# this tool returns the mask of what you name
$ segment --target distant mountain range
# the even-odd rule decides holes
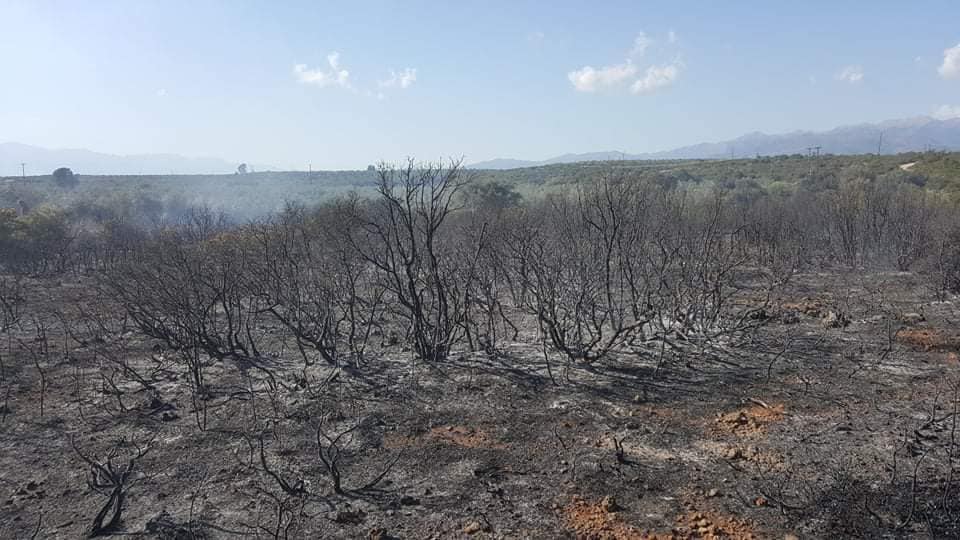
[[[840,127],[824,132],[799,131],[783,134],[770,135],[758,132],[750,133],[731,140],[712,143],[703,143],[660,152],[633,154],[612,151],[575,154],[566,154],[542,161],[533,161],[514,159],[497,159],[471,164],[470,169],[506,169],[588,161],[675,159],[718,159],[734,157],[753,157],[757,155],[806,154],[810,148],[820,147],[820,152],[826,154],[861,154],[881,152],[885,154],[929,150],[960,150],[960,118],[940,120],[929,117],[916,117],[907,119]]]
[[[820,147],[820,152],[826,154],[853,154],[876,153],[878,149],[885,154],[932,149],[939,150],[960,150],[960,118],[939,120],[927,116],[876,123],[841,127],[823,132],[799,131],[774,135],[755,132],[727,141],[698,144],[660,152],[633,154],[611,151],[561,155],[547,160],[496,159],[468,165],[475,169],[507,169],[587,161],[676,159],[718,159],[736,157],[806,153],[809,148]],[[27,176],[48,175],[58,167],[68,167],[80,174],[120,175],[229,174],[235,172],[239,163],[216,158],[188,157],[175,154],[114,155],[82,149],[49,149],[11,142],[0,144],[0,176],[20,176],[22,162]],[[273,166],[253,164],[255,171],[278,170]]]
[[[239,163],[213,158],[189,157],[173,154],[116,155],[96,152],[84,149],[49,149],[17,143],[0,143],[0,176],[21,176],[21,163],[25,164],[23,170],[29,176],[50,174],[58,167],[68,167],[80,174],[126,175],[195,174],[225,174],[235,172]],[[271,167],[253,165],[256,170],[263,170]]]

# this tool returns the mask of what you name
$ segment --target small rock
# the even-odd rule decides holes
[[[616,512],[619,508],[616,501],[614,497],[608,495],[604,497],[601,501],[600,505],[601,509],[605,512],[610,513]]]
[[[850,321],[841,313],[830,311],[821,319],[821,325],[825,328],[843,328],[849,325]]]
[[[463,528],[463,532],[466,534],[471,535],[481,531],[482,527],[480,523],[476,521],[469,521]]]
[[[408,495],[404,495],[406,496],[401,497],[400,501],[399,501],[401,505],[406,506],[413,506],[420,505],[420,500],[414,497]]]
[[[742,458],[743,454],[740,448],[730,448],[726,453],[726,458],[729,460],[737,460]]]
[[[708,497],[714,497],[718,496],[720,492],[719,491],[717,488],[713,488],[707,493]]]
[[[361,509],[356,511],[341,511],[337,512],[334,518],[335,522],[343,524],[356,525],[360,523],[364,520],[365,516],[364,512]]]
[[[912,312],[908,313],[904,313],[901,317],[901,321],[906,324],[917,324],[926,321],[925,317],[923,314]]]
[[[799,314],[795,311],[790,310],[783,313],[780,317],[781,322],[788,325],[797,324],[800,322]]]

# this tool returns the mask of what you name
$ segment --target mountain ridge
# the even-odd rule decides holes
[[[913,117],[841,126],[825,131],[797,130],[771,135],[756,130],[730,140],[715,142],[703,142],[664,151],[634,154],[614,151],[565,154],[544,160],[528,160],[501,158],[469,164],[468,168],[497,170],[586,161],[681,159],[712,159],[805,153],[811,148],[820,147],[820,153],[839,154],[855,154],[876,153],[879,146],[880,153],[896,153],[927,150],[960,150],[960,118],[938,119],[926,116]]]
[[[24,173],[28,176],[49,175],[58,167],[68,167],[80,174],[112,175],[197,174],[228,174],[236,171],[239,163],[212,157],[192,157],[169,153],[129,154],[129,155],[113,154],[78,148],[51,149],[15,142],[0,143],[0,176],[19,176]],[[269,169],[273,167],[253,165],[256,170]],[[21,170],[21,163],[25,164]]]
[[[840,126],[826,131],[796,130],[775,135],[754,131],[726,141],[704,142],[663,151],[633,154],[617,151],[569,153],[542,160],[499,158],[468,164],[471,169],[503,170],[546,165],[593,161],[680,159],[715,159],[805,153],[811,148],[820,147],[820,152],[826,154],[861,154],[881,152],[886,154],[933,149],[938,150],[960,150],[960,118],[940,119],[924,116]],[[79,174],[112,175],[227,174],[235,172],[239,163],[213,157],[192,157],[168,153],[157,153],[122,155],[82,149],[50,149],[14,142],[0,143],[0,177],[48,175],[58,167],[69,167]],[[259,171],[279,169],[274,166],[253,164],[251,168]],[[25,171],[21,171],[21,163],[25,163]]]

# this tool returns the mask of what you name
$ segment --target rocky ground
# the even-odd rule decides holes
[[[115,533],[164,538],[288,537],[293,538],[725,538],[960,538],[956,435],[960,362],[959,304],[938,300],[914,274],[828,273],[798,276],[767,309],[767,323],[753,339],[710,355],[647,350],[574,366],[551,354],[549,365],[530,330],[503,346],[500,355],[462,352],[440,366],[418,365],[400,345],[380,347],[358,371],[335,371],[320,362],[306,367],[297,352],[278,343],[261,365],[214,361],[207,371],[208,393],[193,395],[185,369],[157,344],[123,328],[121,315],[107,311],[101,319],[112,324],[81,324],[105,299],[93,298],[84,282],[32,283],[33,296],[23,326],[3,334],[0,433],[0,535],[4,538],[75,538],[83,536],[113,490],[103,473],[91,474],[94,464],[125,474],[123,512]],[[336,462],[340,494],[324,461]],[[123,365],[150,382],[147,391]]]

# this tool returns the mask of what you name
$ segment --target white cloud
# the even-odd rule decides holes
[[[390,78],[383,81],[378,81],[378,86],[382,88],[392,88],[397,87],[403,89],[409,88],[417,79],[417,70],[414,68],[405,68],[404,70],[398,73],[390,69]]]
[[[348,89],[351,88],[350,74],[348,70],[342,69],[340,64],[339,53],[335,51],[329,54],[327,59],[330,70],[314,69],[309,69],[306,64],[298,64],[294,66],[294,72],[300,82],[306,84],[312,84],[323,88],[331,86],[337,86]]]
[[[593,92],[618,86],[636,74],[636,68],[629,60],[625,63],[597,68],[586,66],[582,68],[568,73],[568,78],[577,90],[583,92]]]
[[[534,31],[527,35],[527,40],[532,43],[537,44],[542,43],[545,39],[545,33],[541,31]]]
[[[960,105],[942,105],[933,112],[932,116],[937,119],[942,120],[946,120],[960,118]]]
[[[938,68],[938,72],[943,79],[951,79],[960,78],[960,43],[954,47],[946,49],[943,53],[944,57],[942,65]]]
[[[654,63],[642,70],[633,62],[645,55],[656,41],[644,32],[640,32],[634,40],[626,59],[621,63],[597,67],[588,65],[576,70],[568,72],[567,77],[577,91],[589,93],[614,89],[627,89],[635,95],[649,94],[673,84],[678,78],[684,66],[679,54],[675,60],[658,64]],[[667,42],[673,45],[677,40],[675,32],[671,30],[667,35]]]
[[[636,38],[635,37],[633,48],[631,49],[630,56],[635,57],[643,56],[646,51],[653,42],[653,39],[649,38],[644,32],[640,32]]]
[[[854,84],[862,82],[864,78],[864,72],[862,66],[851,65],[843,68],[836,76],[837,80]]]
[[[389,70],[389,79],[378,81],[376,88],[372,88],[367,85],[356,85],[350,73],[342,64],[339,52],[335,51],[327,54],[327,68],[310,68],[305,64],[297,64],[292,68],[298,81],[305,84],[315,85],[321,88],[332,87],[339,87],[360,95],[381,100],[385,98],[384,89],[406,89],[412,86],[417,80],[417,69],[408,67],[400,71]]]
[[[678,77],[682,66],[678,61],[674,63],[658,66],[654,65],[647,68],[644,77],[637,80],[632,84],[630,89],[633,94],[650,94],[662,88],[672,85]]]
[[[159,97],[164,97],[167,95],[167,91],[165,88],[161,88],[156,91],[156,95]]]

